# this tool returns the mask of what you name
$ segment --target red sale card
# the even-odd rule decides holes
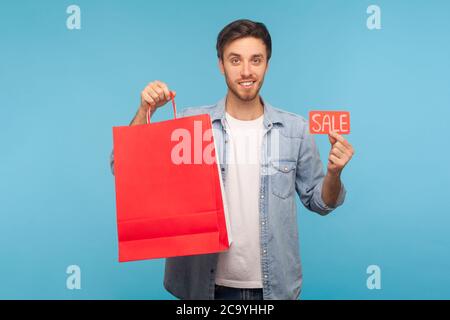
[[[311,134],[327,134],[331,131],[334,131],[340,134],[350,134],[350,116],[349,112],[345,111],[309,111],[309,126]]]

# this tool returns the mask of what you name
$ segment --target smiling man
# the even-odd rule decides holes
[[[230,219],[233,242],[229,250],[223,253],[170,258],[166,259],[164,286],[172,294],[182,299],[297,299],[301,291],[302,279],[297,222],[296,193],[307,209],[322,215],[328,214],[343,203],[346,192],[340,178],[343,169],[354,153],[351,145],[339,134],[331,132],[329,138],[331,146],[325,174],[313,137],[308,131],[308,125],[303,117],[273,107],[259,95],[272,53],[271,37],[264,24],[246,20],[238,20],[229,24],[219,33],[216,46],[220,71],[224,76],[228,89],[226,97],[214,105],[184,109],[180,116],[187,116],[206,113],[210,114],[217,144],[222,176]],[[153,81],[141,93],[141,103],[131,125],[145,124],[147,111],[152,115],[156,109],[166,104],[174,93],[163,81]]]

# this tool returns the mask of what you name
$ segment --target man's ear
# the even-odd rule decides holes
[[[224,68],[223,61],[220,57],[218,60],[218,63],[219,69],[222,75],[224,75]]]

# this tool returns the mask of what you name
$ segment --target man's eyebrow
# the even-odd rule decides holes
[[[240,55],[236,53],[231,52],[231,54],[230,52],[227,56],[228,58],[234,56],[240,57]]]
[[[230,52],[227,56],[227,58],[235,56],[237,57],[241,57],[241,55],[240,54],[231,52],[231,54]],[[252,55],[252,58],[258,57],[259,58],[263,58],[264,56],[264,54],[260,53]]]

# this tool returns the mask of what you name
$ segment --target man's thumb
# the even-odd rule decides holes
[[[328,137],[331,145],[334,145],[336,143],[337,139],[333,137],[329,134],[328,133]]]

